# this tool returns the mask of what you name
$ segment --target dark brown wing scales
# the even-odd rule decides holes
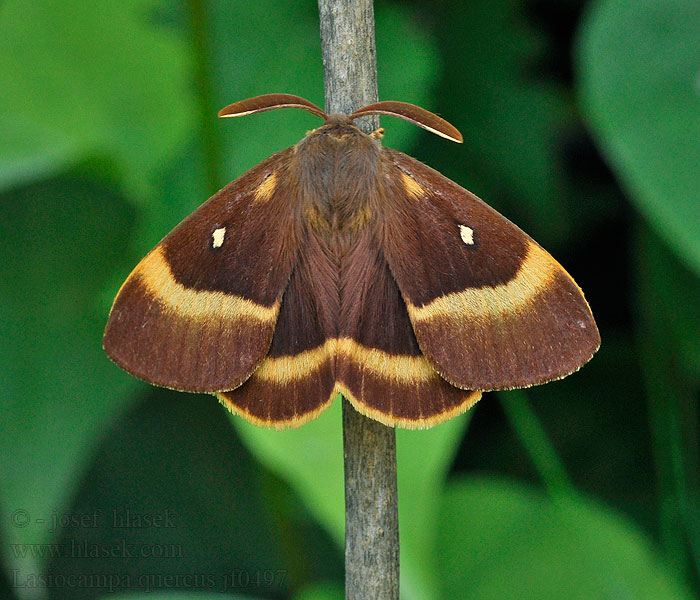
[[[220,401],[233,412],[241,415],[255,424],[281,429],[297,427],[317,417],[331,402],[334,396],[334,359],[335,341],[332,336],[337,310],[337,302],[324,285],[338,278],[330,270],[322,248],[314,236],[304,236],[304,251],[300,256],[284,295],[271,347],[268,355],[245,383],[237,389],[218,394]]]
[[[392,272],[404,297],[417,339],[424,354],[448,381],[466,389],[488,390],[530,386],[562,377],[580,368],[598,348],[600,340],[596,325],[581,291],[573,280],[551,256],[519,229],[472,194],[425,165],[397,151],[384,149],[387,198],[387,213],[383,247]]]
[[[137,377],[161,386],[192,392],[215,392],[234,388],[244,382],[269,350],[282,296],[298,253],[297,234],[290,209],[289,185],[279,185],[286,178],[292,148],[274,155],[223,189],[185,220],[139,263],[122,287],[114,303],[104,336],[104,347],[110,357],[120,366]]]
[[[337,363],[336,371],[337,389],[362,413],[388,425],[410,428],[429,427],[465,411],[479,399],[481,393],[458,389],[444,381],[421,353],[414,335],[402,297],[383,256],[374,230],[367,228],[361,233],[357,242],[345,257],[341,273],[341,310],[339,322],[339,333],[336,347]]]

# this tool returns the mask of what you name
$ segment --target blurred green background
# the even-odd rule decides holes
[[[316,421],[290,433],[261,430],[227,414],[214,398],[153,389],[120,371],[102,353],[101,336],[112,298],[130,269],[162,236],[217,189],[273,152],[294,143],[319,121],[302,111],[280,111],[233,121],[217,121],[216,110],[233,101],[268,92],[293,92],[323,106],[322,68],[315,2],[111,0],[91,3],[74,0],[3,0],[0,11],[0,597],[13,599],[104,598],[254,598],[320,600],[342,597],[343,482],[339,402]],[[530,233],[561,261],[587,293],[604,343],[590,364],[563,381],[524,391],[486,395],[470,413],[426,432],[398,432],[402,597],[408,599],[690,599],[700,591],[700,485],[698,411],[700,364],[700,6],[697,0],[477,0],[450,2],[377,0],[376,9],[380,97],[417,103],[444,116],[462,131],[466,142],[459,147],[395,119],[384,118],[385,144],[413,155],[478,194]]]

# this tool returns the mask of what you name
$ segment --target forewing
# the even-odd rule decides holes
[[[479,399],[480,393],[456,388],[445,381],[420,351],[403,300],[382,252],[376,229],[368,227],[360,234],[356,243],[344,257],[341,273],[341,310],[339,322],[339,334],[336,347],[336,370],[337,388],[354,406],[358,411],[387,425],[411,428],[424,428],[437,424],[465,411]]]
[[[212,392],[233,389],[246,380],[268,351],[279,312],[280,302],[298,254],[298,237],[295,226],[289,167],[292,148],[274,155],[217,193],[164,238],[137,266],[120,289],[111,311],[104,338],[105,351],[118,365],[137,377],[157,385],[190,392]]]
[[[545,251],[517,227],[468,191],[421,163],[397,151],[383,149],[386,209],[383,246],[389,264],[403,296],[421,349],[435,367],[448,381],[462,388],[484,390],[524,387],[560,378],[576,370],[589,360],[599,345],[600,337],[590,310],[579,287],[562,267]]]

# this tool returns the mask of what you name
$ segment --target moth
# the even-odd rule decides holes
[[[564,377],[582,367],[598,348],[601,340],[589,306],[573,278],[529,236],[470,192],[415,159],[381,145],[381,129],[368,136],[352,123],[356,118],[372,114],[399,117],[450,140],[462,142],[462,135],[451,124],[423,109],[403,102],[378,102],[346,115],[329,115],[310,102],[289,94],[269,94],[231,104],[218,114],[227,118],[282,108],[300,108],[325,120],[294,146],[274,154],[217,193],[165,237],[136,267],[117,293],[105,331],[103,348],[115,363],[141,380],[176,390],[216,394],[225,407],[256,424],[276,428],[296,427],[318,416],[340,392],[360,412],[389,426],[425,429],[466,411],[480,398],[482,391],[532,386]]]

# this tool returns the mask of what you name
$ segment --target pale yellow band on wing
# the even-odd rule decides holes
[[[532,301],[537,294],[548,286],[557,273],[565,272],[561,266],[544,250],[530,241],[527,254],[517,273],[508,283],[495,286],[485,286],[477,288],[470,288],[442,296],[421,307],[417,307],[409,302],[406,303],[412,322],[427,321],[434,318],[451,318],[488,319],[496,316],[516,313]]]
[[[407,384],[434,380],[440,377],[424,356],[392,355],[379,349],[366,347],[349,338],[342,338],[337,341],[336,351],[339,358],[342,356],[351,360],[362,367],[385,379]]]
[[[252,377],[256,379],[271,383],[284,384],[294,380],[301,380],[318,371],[328,360],[333,358],[337,340],[329,339],[321,346],[292,355],[287,355],[276,357],[266,357],[255,371]]]
[[[346,358],[385,379],[407,384],[434,380],[439,376],[424,356],[410,356],[392,355],[381,350],[364,346],[349,338],[329,339],[321,346],[298,354],[264,359],[253,375],[257,379],[281,384],[296,379],[302,379],[319,370],[326,361],[338,358]]]
[[[167,308],[178,314],[197,320],[219,320],[223,317],[230,319],[250,318],[258,322],[267,323],[275,321],[279,310],[279,300],[269,308],[239,296],[218,291],[195,290],[184,286],[176,280],[160,245],[143,259],[133,273],[148,290],[151,295]]]
[[[277,184],[277,174],[274,172],[266,178],[254,191],[254,198],[256,202],[266,202],[271,198]]]

